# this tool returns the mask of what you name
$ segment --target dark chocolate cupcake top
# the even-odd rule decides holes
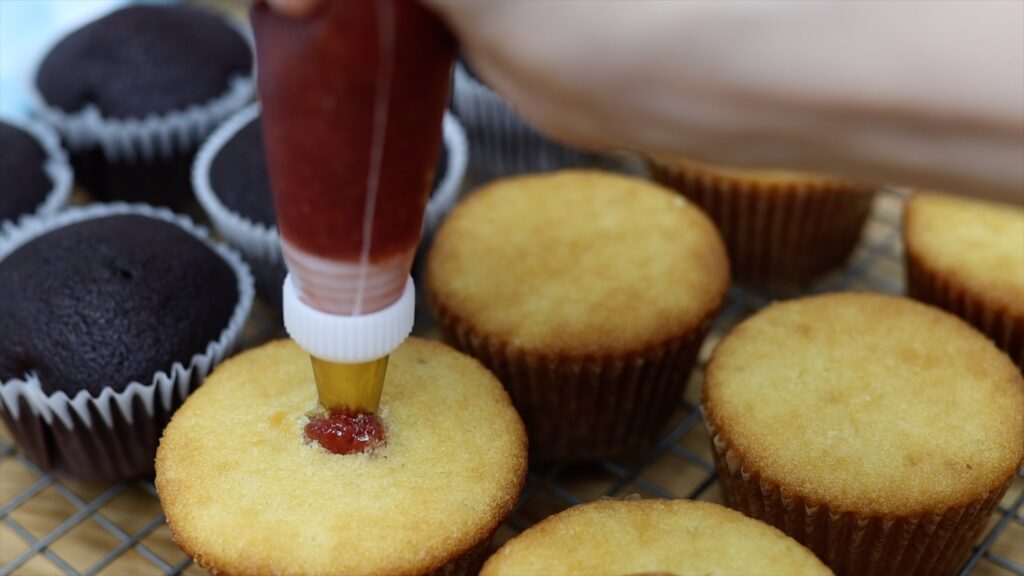
[[[54,185],[44,168],[49,156],[33,135],[16,126],[0,121],[0,180],[4,181],[0,194],[0,221],[9,220],[17,220],[20,216],[34,212],[44,201]]]
[[[270,227],[276,226],[276,217],[265,158],[263,137],[260,121],[260,116],[256,116],[235,133],[221,148],[210,163],[209,176],[210,186],[220,201],[225,207],[255,223]],[[447,172],[448,156],[447,143],[443,141],[435,169],[432,193]]]
[[[36,373],[46,394],[62,390],[72,396],[82,389],[94,395],[106,388],[121,391],[133,380],[148,385],[157,371],[169,371],[175,361],[187,366],[194,353],[205,353],[207,345],[221,336],[241,298],[234,270],[211,248],[178,226],[155,218],[129,214],[102,217],[78,222],[53,230],[24,244],[0,262],[0,382]]]
[[[52,48],[39,67],[36,78],[37,87],[48,104],[68,112],[76,112],[92,104],[106,117],[127,118],[184,109],[191,105],[205,103],[227,92],[232,78],[251,75],[252,55],[248,44],[239,31],[218,16],[195,8],[180,6],[137,5],[118,10],[71,33]]]
[[[265,158],[263,137],[258,115],[227,141],[212,161],[209,176],[211,187],[223,204],[230,210],[256,223],[271,227],[276,226],[276,218]]]

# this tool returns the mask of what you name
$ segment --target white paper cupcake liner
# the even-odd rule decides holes
[[[6,221],[0,222],[0,235],[17,225],[24,218],[30,216],[44,216],[52,214],[61,209],[67,202],[70,196],[73,182],[73,172],[66,153],[61,145],[59,136],[49,127],[41,123],[24,121],[5,118],[3,121],[31,135],[36,140],[46,153],[47,159],[43,167],[45,173],[50,179],[52,186],[44,200],[32,213],[24,215],[13,221]]]
[[[259,102],[249,105],[231,117],[215,130],[199,149],[192,170],[192,183],[197,199],[218,232],[253,264],[255,276],[265,279],[260,287],[261,295],[276,306],[280,301],[280,284],[284,276],[284,261],[277,227],[256,222],[224,205],[214,190],[210,180],[210,173],[213,162],[223,148],[240,130],[259,117],[261,109]],[[423,238],[428,238],[458,201],[468,163],[468,147],[464,130],[454,115],[446,111],[443,121],[443,136],[448,155],[445,175],[434,190],[425,210]],[[276,286],[265,286],[267,278],[279,280]]]
[[[141,118],[109,118],[104,116],[94,104],[77,111],[69,112],[49,104],[38,89],[35,80],[41,60],[34,71],[28,88],[30,101],[40,118],[58,131],[72,154],[95,147],[100,147],[108,162],[150,162],[170,159],[177,155],[186,154],[198,147],[204,138],[221,122],[253,99],[255,94],[255,73],[231,78],[227,90],[212,100],[191,105],[184,109],[151,114]],[[255,67],[255,51],[249,28],[226,18],[227,23],[237,30],[248,45],[253,56],[253,71]],[[61,42],[62,36],[54,44]]]
[[[230,243],[241,251],[245,256],[273,263],[282,263],[282,255],[277,227],[255,222],[224,205],[213,189],[210,179],[210,171],[213,162],[224,146],[243,128],[260,115],[261,105],[257,102],[247,106],[229,118],[214,131],[199,149],[192,170],[192,182],[196,197],[217,231]]]
[[[458,201],[469,162],[469,148],[465,130],[454,114],[446,110],[443,118],[442,133],[444,145],[447,152],[447,161],[445,175],[436,185],[426,207],[423,233],[425,237],[432,236],[440,224]]]
[[[217,339],[209,343],[203,352],[193,355],[187,365],[177,361],[165,371],[158,371],[149,382],[131,382],[120,392],[107,387],[97,396],[83,390],[71,396],[62,391],[46,394],[35,374],[27,374],[24,378],[0,382],[0,407],[15,419],[22,418],[22,402],[34,416],[41,417],[50,427],[58,423],[72,431],[77,422],[89,427],[103,426],[112,427],[117,416],[132,424],[135,417],[134,406],[143,405],[146,414],[151,417],[158,406],[169,412],[200,384],[213,368],[230,355],[241,333],[251,308],[254,294],[252,277],[247,266],[234,251],[209,239],[206,231],[187,218],[167,210],[140,204],[113,203],[92,205],[82,208],[71,209],[49,218],[29,218],[9,234],[0,248],[0,262],[22,245],[53,230],[78,222],[115,215],[140,215],[174,224],[202,242],[217,253],[232,269],[237,279],[238,301],[226,326]]]
[[[524,120],[495,92],[474,77],[460,61],[455,64],[452,103],[453,109],[465,127],[472,155],[470,170],[475,184],[481,184],[495,178],[516,174],[551,171],[569,167],[596,167],[619,170],[621,165],[614,157],[577,150],[557,143],[545,137]]]

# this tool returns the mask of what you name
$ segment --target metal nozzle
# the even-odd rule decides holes
[[[375,413],[379,404],[389,356],[385,356],[365,363],[351,364],[335,363],[310,355],[320,403],[329,410],[346,409],[354,412]]]

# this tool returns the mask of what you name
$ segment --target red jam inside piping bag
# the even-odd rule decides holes
[[[440,144],[442,115],[447,100],[455,42],[435,14],[413,0],[376,0],[347,2],[325,1],[305,19],[279,15],[263,4],[253,7],[252,18],[258,55],[258,74],[268,166],[285,256],[302,299],[314,308],[336,314],[365,314],[388,306],[400,297],[419,241],[424,213]]]
[[[364,315],[390,306],[402,296],[420,237],[423,215],[441,140],[441,121],[448,94],[455,43],[438,18],[414,0],[336,1],[324,1],[307,17],[295,18],[276,13],[262,3],[252,9],[265,146],[283,252],[300,299],[313,308],[333,315]],[[343,454],[368,450],[384,441],[384,427],[374,414],[376,400],[364,407],[351,398],[380,397],[387,358],[349,365],[313,358],[318,393],[327,410],[307,423],[305,434],[331,452]]]
[[[350,454],[371,451],[386,442],[386,438],[384,426],[376,415],[371,413],[353,413],[342,410],[338,410],[311,417],[305,428],[306,437],[318,443],[325,449],[335,454]]]

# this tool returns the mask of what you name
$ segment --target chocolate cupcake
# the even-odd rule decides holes
[[[654,179],[674,189],[700,206],[715,222],[722,234],[729,252],[733,276],[740,282],[773,288],[805,285],[825,274],[842,266],[856,247],[864,224],[870,211],[874,190],[855,183],[831,177],[783,170],[752,170],[728,168],[673,158],[657,158],[650,161],[649,166]]]
[[[534,453],[544,459],[585,460],[615,456],[649,447],[679,403],[699,347],[724,298],[729,281],[726,251],[712,223],[701,211],[671,191],[646,181],[602,172],[569,170],[545,175],[523,176],[496,181],[473,193],[452,212],[439,231],[427,259],[427,292],[444,340],[480,359],[506,386],[527,427]]]
[[[1024,209],[1018,206],[934,194],[916,193],[906,204],[903,223],[908,292],[911,297],[938,306],[963,318],[988,336],[1024,370]]]
[[[18,123],[11,121],[0,121],[0,177],[4,182],[3,191],[0,195],[0,232],[12,226],[21,218],[32,214],[45,215],[54,213],[66,203],[71,191],[72,175],[70,166],[56,134],[46,126],[35,123]]]
[[[465,127],[472,153],[470,160],[470,181],[475,185],[486,183],[494,179],[513,175],[554,171],[566,168],[593,168],[618,169],[624,163],[612,157],[571,148],[548,139],[519,116],[499,94],[489,88],[461,58],[455,63],[451,107]]]
[[[252,77],[253,57],[247,38],[240,29],[214,14],[186,6],[137,5],[119,9],[68,34],[49,50],[34,75],[34,97],[40,116],[60,133],[70,151],[78,180],[97,198],[139,200],[177,205],[190,199],[189,170],[195,152],[202,140],[216,125],[250,101],[254,93]]]
[[[197,155],[192,174],[193,184],[199,202],[219,233],[242,253],[252,267],[258,294],[275,310],[280,310],[282,285],[286,271],[282,255],[264,152],[259,103],[254,103],[237,113],[220,126],[203,145]],[[423,236],[427,241],[458,199],[467,165],[467,147],[464,131],[452,114],[446,114],[443,123],[443,143],[431,196],[426,207]]]
[[[840,293],[799,299],[772,305],[744,321],[719,343],[706,370],[702,406],[726,503],[748,515],[774,525],[808,547],[839,575],[873,576],[886,574],[943,576],[959,570],[1024,461],[1024,379],[1007,356],[962,320],[937,308],[904,298],[875,294]]]
[[[110,204],[70,210],[49,218],[29,218],[13,230],[0,249],[0,362],[0,411],[14,438],[29,459],[42,468],[81,481],[111,481],[151,474],[158,436],[172,413],[213,367],[230,353],[244,325],[253,298],[252,278],[237,254],[210,241],[202,230],[180,215],[142,205]]]

